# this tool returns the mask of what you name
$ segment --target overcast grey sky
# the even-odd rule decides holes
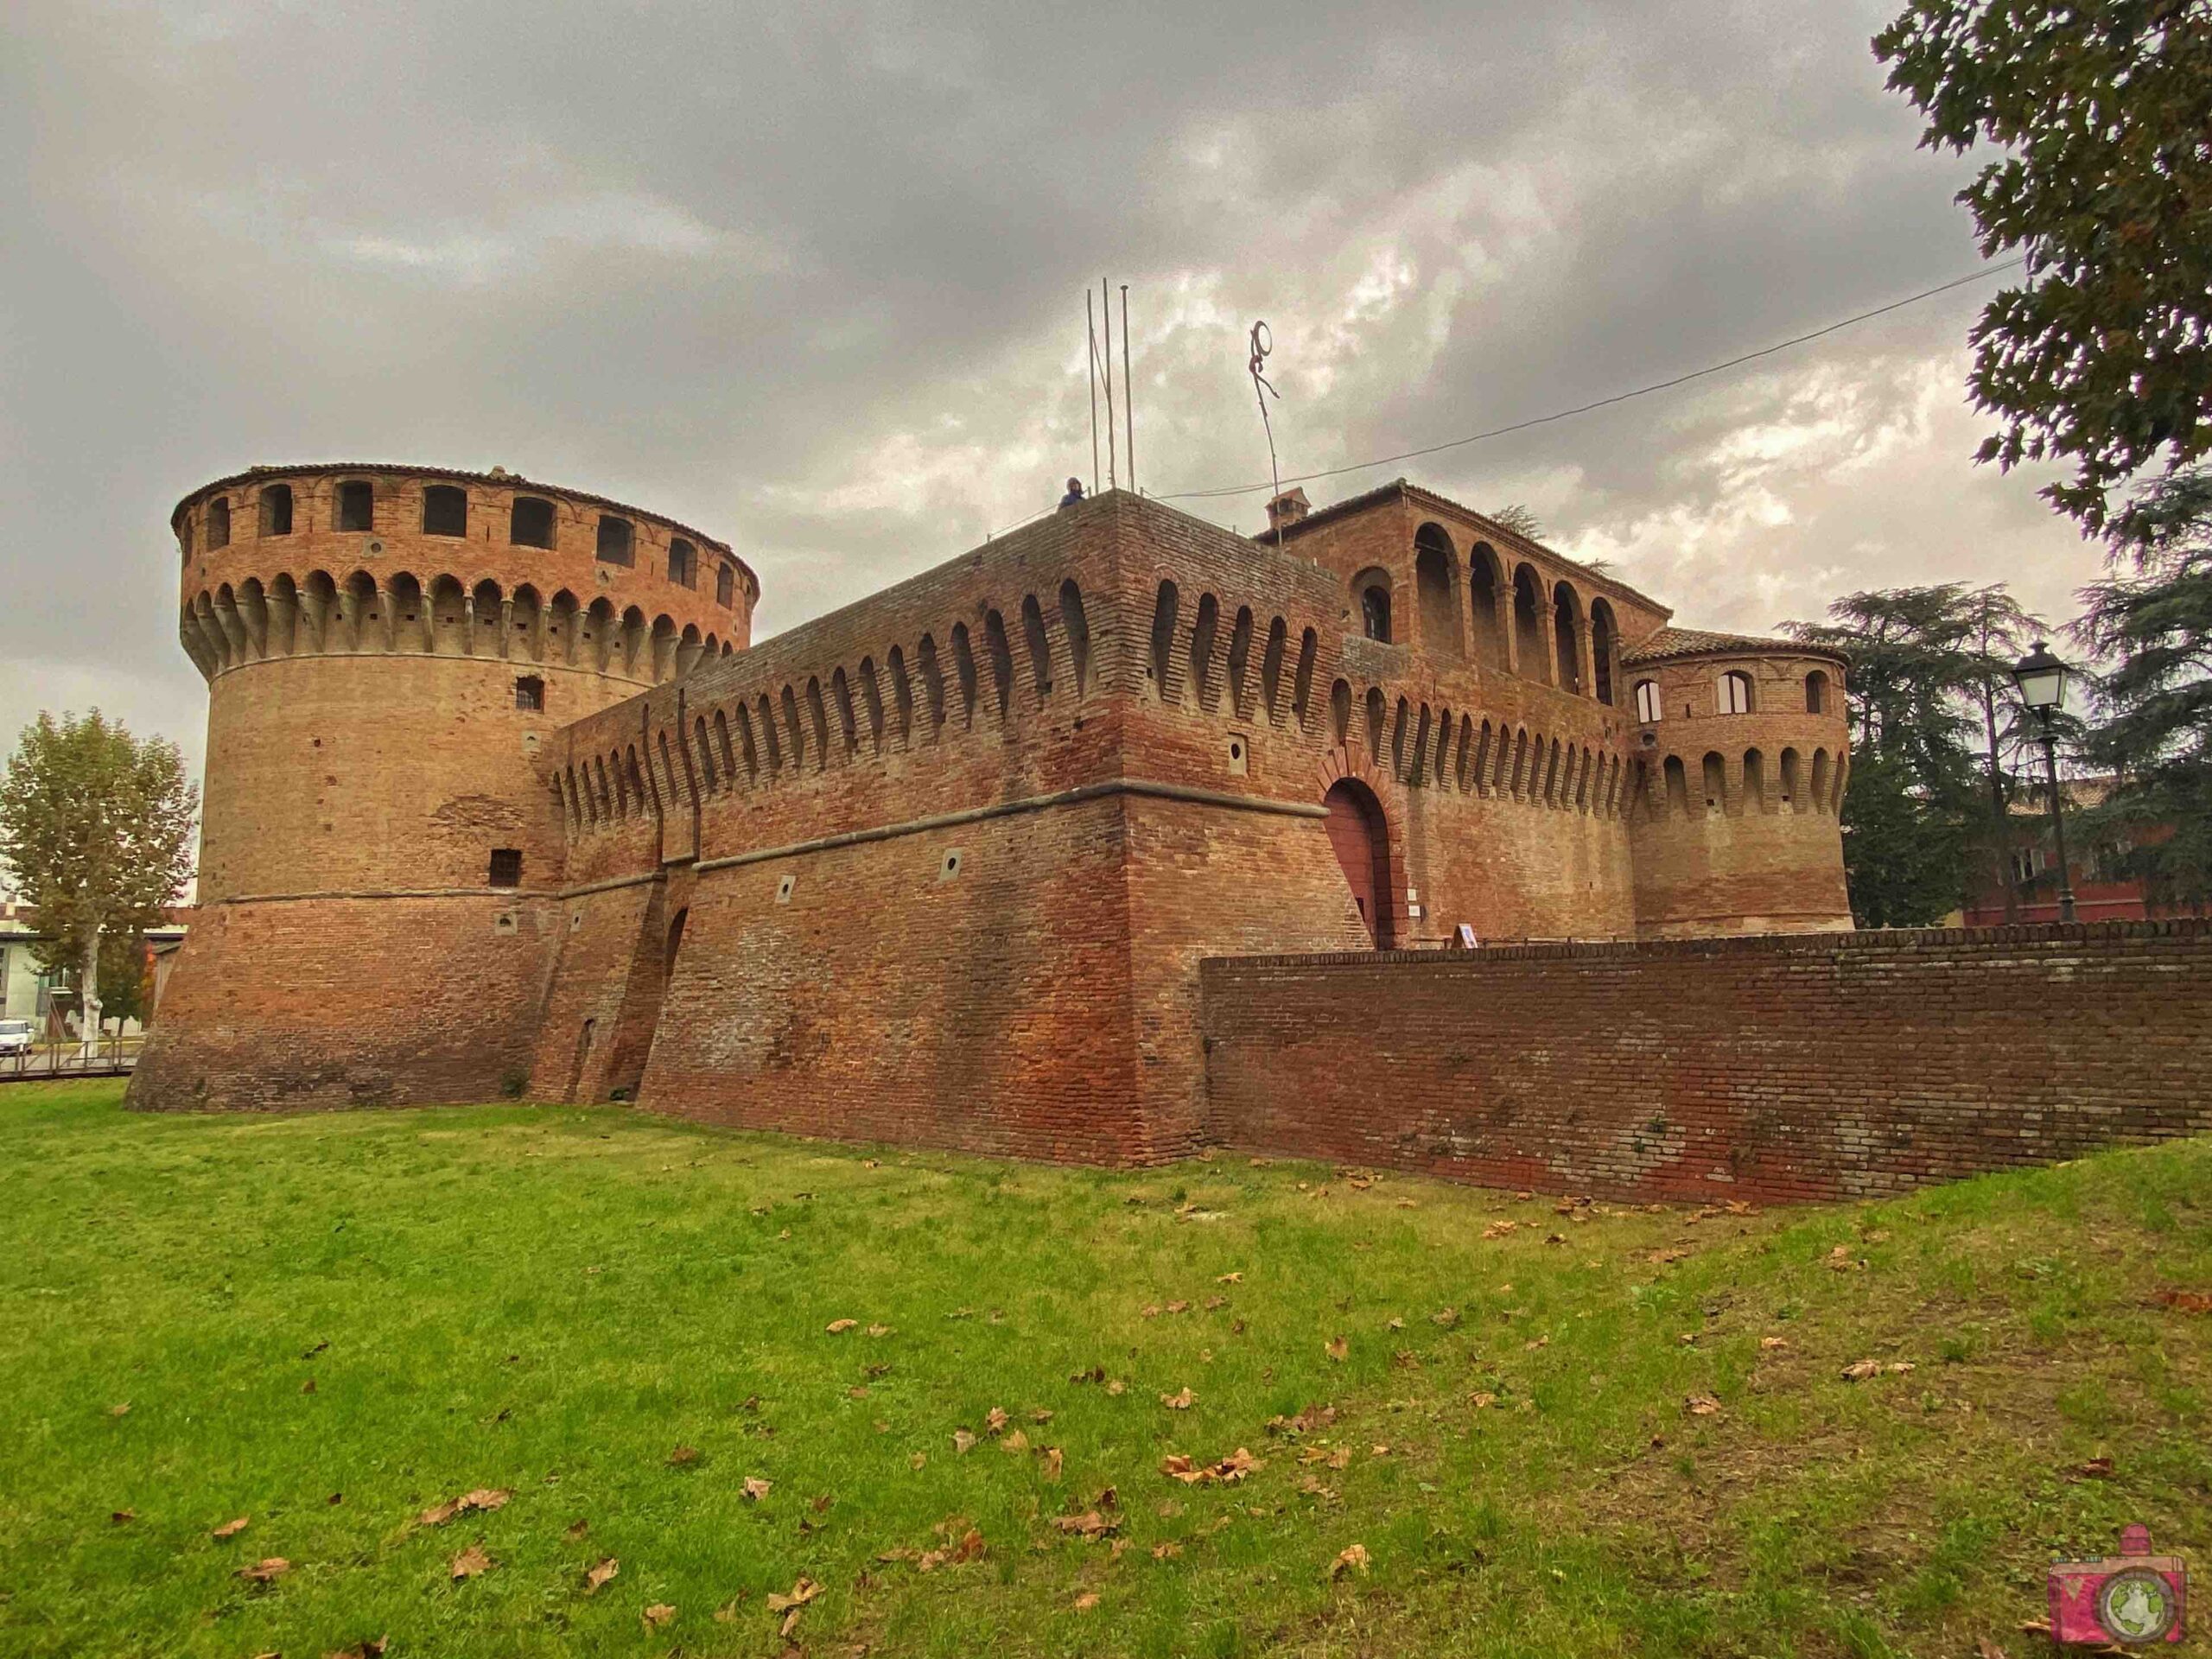
[[[359,458],[510,469],[646,505],[728,537],[760,574],[765,635],[950,556],[1047,503],[1090,457],[1082,296],[1102,274],[1131,284],[1141,485],[1160,494],[1267,479],[1268,460],[1243,367],[1245,329],[1268,320],[1284,473],[1335,467],[1551,411],[1752,349],[1975,269],[1970,221],[1951,200],[1971,164],[1928,154],[1867,47],[1895,3],[1712,3],[1163,4],[1078,9],[1010,0],[934,10],[909,5],[143,3],[18,0],[0,16],[0,728],[94,702],[200,755],[205,691],[177,644],[170,507],[196,484],[256,462]],[[2037,499],[2037,477],[1971,465],[1985,423],[1965,404],[1966,333],[1991,283],[1934,300],[1715,379],[1519,435],[1308,486],[1319,503],[1402,474],[1478,507],[1526,501],[1564,552],[1607,561],[1693,625],[1763,631],[1856,587],[2005,579],[2033,606],[2063,614],[2096,556]],[[1218,521],[1257,529],[1264,493],[1191,505]]]

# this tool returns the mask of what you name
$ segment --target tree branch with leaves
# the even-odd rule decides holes
[[[89,1046],[101,1025],[102,957],[114,954],[107,942],[141,931],[158,920],[162,908],[181,895],[191,876],[199,799],[175,745],[162,739],[139,740],[95,709],[82,717],[43,714],[24,731],[0,781],[0,856],[19,895],[37,910],[41,941],[33,948],[45,966],[75,978],[81,1007],[80,1035]]]

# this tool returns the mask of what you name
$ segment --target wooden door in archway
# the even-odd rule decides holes
[[[1346,778],[1332,785],[1324,797],[1328,836],[1360,914],[1378,949],[1391,947],[1387,830],[1379,802],[1367,785]]]

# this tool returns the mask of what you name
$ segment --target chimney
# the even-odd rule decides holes
[[[1267,509],[1270,529],[1281,530],[1294,524],[1306,518],[1311,510],[1309,500],[1302,487],[1294,487],[1268,502]]]

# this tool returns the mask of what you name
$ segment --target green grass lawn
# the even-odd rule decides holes
[[[0,1090],[0,1643],[6,1655],[318,1656],[388,1635],[390,1655],[931,1654],[1971,1655],[1984,1637],[2019,1659],[2054,1553],[2105,1554],[2130,1520],[2212,1573],[2212,1319],[2160,1303],[2161,1287],[2212,1288],[2212,1142],[2171,1144],[1863,1205],[1737,1213],[1583,1205],[1233,1156],[1139,1173],[1050,1169],[696,1129],[616,1109],[487,1108],[262,1118],[126,1116],[116,1083]],[[1179,1483],[1162,1460],[1213,1464],[1243,1447],[1259,1465],[1235,1482]],[[423,1511],[479,1488],[512,1498],[426,1525]],[[768,1602],[804,1578],[821,1586],[791,1628]],[[271,1557],[290,1565],[264,1584],[239,1573]],[[489,1568],[456,1580],[452,1564],[475,1548]]]

